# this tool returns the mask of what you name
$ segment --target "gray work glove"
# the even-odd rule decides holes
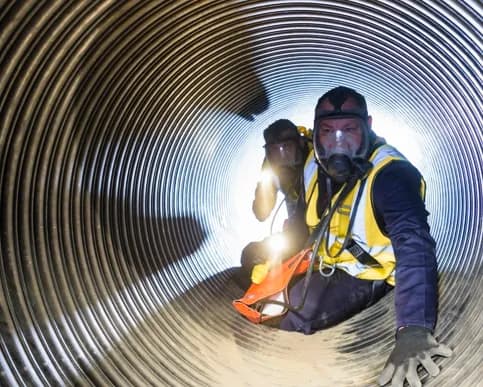
[[[408,326],[397,332],[395,347],[390,355],[382,372],[378,380],[379,385],[383,386],[392,381],[391,387],[403,387],[405,378],[411,387],[421,387],[421,382],[416,369],[420,363],[432,377],[436,376],[440,371],[438,365],[432,360],[432,356],[437,355],[447,357],[452,356],[452,350],[448,347],[437,342],[428,329],[422,327],[412,326]]]

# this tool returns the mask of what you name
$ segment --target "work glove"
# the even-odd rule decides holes
[[[258,264],[254,266],[251,275],[251,281],[256,284],[260,284],[266,277],[270,269],[270,264],[268,263],[264,263],[262,264]]]
[[[432,360],[432,356],[438,355],[449,358],[452,354],[452,350],[448,347],[437,342],[428,329],[422,327],[412,326],[402,328],[397,334],[395,347],[390,355],[378,380],[379,385],[383,386],[392,381],[391,387],[403,387],[405,378],[411,387],[421,387],[421,382],[416,369],[420,363],[427,371],[433,377],[439,374],[440,370],[437,364]]]

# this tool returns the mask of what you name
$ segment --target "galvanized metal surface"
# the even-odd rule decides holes
[[[229,276],[247,236],[241,225],[254,222],[249,206],[259,164],[261,132],[275,118],[300,119],[300,112],[310,116],[318,96],[333,86],[346,83],[366,95],[376,121],[395,139],[414,139],[405,146],[428,181],[428,205],[433,235],[437,241],[440,272],[440,314],[436,335],[456,350],[453,359],[439,361],[443,372],[436,378],[422,377],[427,386],[482,386],[482,227],[483,167],[481,57],[481,5],[472,1],[178,1],[152,2],[63,2],[11,1],[0,4],[0,161],[1,195],[0,380],[2,385],[331,386],[368,386],[374,383],[393,345],[394,321],[392,296],[337,327],[307,337],[248,324],[233,312],[229,302],[241,293]]]

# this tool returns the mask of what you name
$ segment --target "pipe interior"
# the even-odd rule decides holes
[[[263,153],[262,130],[277,118],[285,118],[312,128],[313,110],[319,95],[338,85],[351,86],[366,96],[376,132],[401,150],[425,175],[430,226],[438,245],[440,301],[436,336],[455,350],[454,358],[437,360],[443,371],[435,379],[421,373],[427,386],[477,386],[481,381],[482,316],[481,312],[483,160],[481,60],[481,3],[470,1],[387,2],[383,1],[177,1],[153,2],[5,2],[0,8],[0,118],[1,236],[0,381],[5,385],[329,386],[373,386],[393,346],[395,322],[392,295],[344,323],[309,336],[253,325],[235,313],[230,302],[242,294],[230,277],[245,244],[268,234],[270,222],[258,223],[250,210]]]

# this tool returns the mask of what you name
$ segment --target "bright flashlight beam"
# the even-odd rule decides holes
[[[266,169],[261,172],[261,174],[259,180],[262,184],[268,184],[273,181],[274,176],[273,172],[269,169]]]
[[[273,253],[274,257],[281,253],[281,252],[287,248],[287,241],[284,235],[280,233],[276,234],[275,234],[270,238],[268,244],[269,242],[270,251]]]

